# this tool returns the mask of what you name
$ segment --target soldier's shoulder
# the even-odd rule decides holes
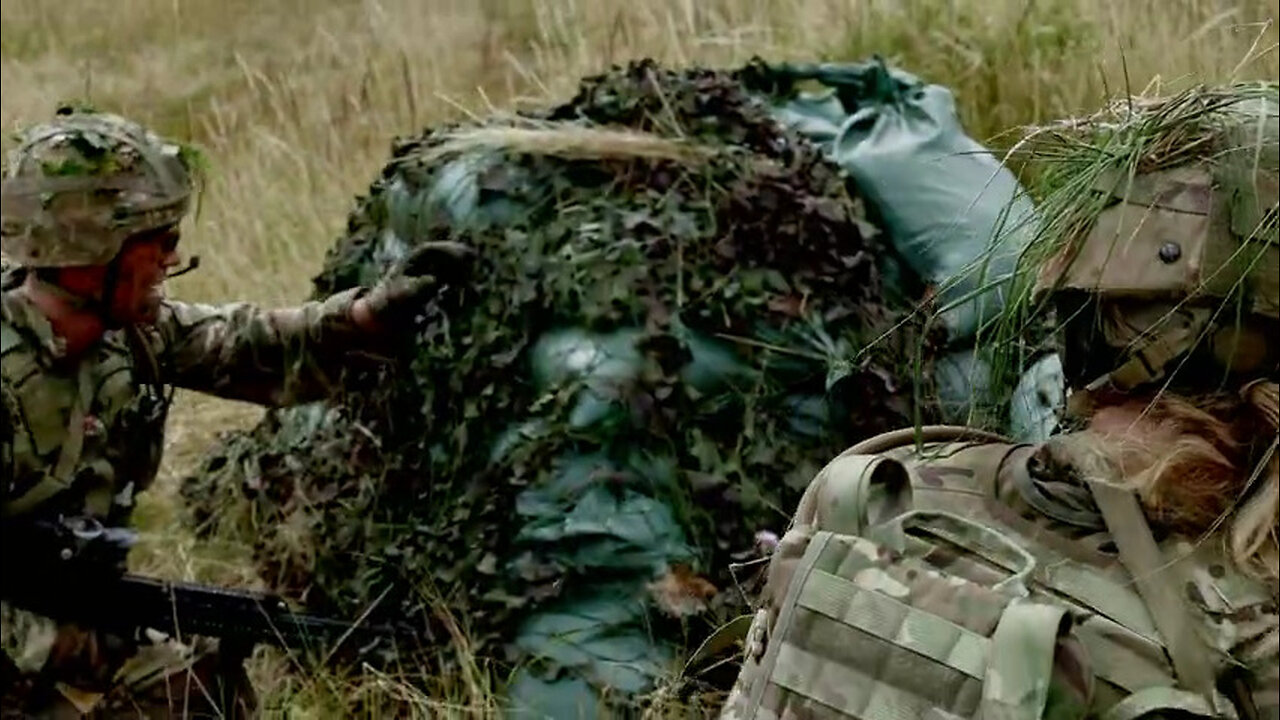
[[[29,335],[18,325],[10,321],[10,316],[6,308],[0,321],[0,375],[3,379],[6,398],[12,392],[16,392],[19,387],[25,385],[27,380],[40,372],[40,366],[37,347]],[[9,305],[6,298],[4,305]]]
[[[41,364],[41,355],[46,351],[41,342],[44,333],[48,332],[47,323],[21,294],[11,287],[0,292],[0,371],[8,385],[25,379],[38,370]]]
[[[11,290],[5,290],[0,295],[0,356],[7,355],[20,349],[30,343],[24,331],[27,326],[27,314],[17,293]]]

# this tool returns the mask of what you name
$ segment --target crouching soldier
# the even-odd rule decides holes
[[[1039,445],[1022,445],[977,430],[944,427],[914,428],[867,440],[835,459],[815,478],[770,563],[767,588],[747,638],[745,661],[723,718],[1116,718],[1279,718],[1280,710],[1277,519],[1280,485],[1277,434],[1280,421],[1280,245],[1277,240],[1275,105],[1265,123],[1243,110],[1251,141],[1270,126],[1265,145],[1229,143],[1226,135],[1202,142],[1203,157],[1130,175],[1126,167],[1099,173],[1083,203],[1097,208],[1037,271],[1039,297],[1055,307],[1062,326],[1070,430]]]
[[[358,288],[289,309],[266,310],[247,304],[213,306],[166,300],[162,284],[180,261],[178,238],[194,187],[188,153],[133,122],[108,114],[61,110],[53,121],[26,131],[9,158],[3,181],[3,253],[16,267],[6,270],[0,308],[0,370],[4,376],[0,435],[0,523],[39,520],[89,522],[108,527],[127,525],[136,494],[146,489],[157,473],[173,386],[276,407],[324,398],[358,351],[392,347],[409,318],[467,266],[467,251],[451,245],[429,245],[405,264],[427,272],[398,272],[374,288]],[[253,714],[254,700],[240,662],[219,662],[216,639],[184,638],[184,643],[143,631],[133,638],[62,624],[3,603],[1,703],[5,717],[241,717]]]

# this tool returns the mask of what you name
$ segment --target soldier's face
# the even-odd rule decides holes
[[[181,258],[176,248],[179,236],[178,229],[172,228],[132,238],[126,243],[118,257],[118,274],[110,306],[113,319],[121,324],[130,323],[147,324],[155,321],[164,296],[163,285],[169,270],[178,264]]]

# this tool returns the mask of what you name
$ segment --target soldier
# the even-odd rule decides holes
[[[159,465],[172,386],[270,406],[281,406],[325,398],[359,350],[391,349],[418,309],[468,266],[468,251],[452,244],[428,244],[411,255],[404,268],[373,288],[358,288],[292,308],[265,311],[247,303],[215,306],[176,302],[163,296],[163,281],[180,262],[178,242],[194,187],[188,152],[133,122],[110,114],[62,109],[52,122],[29,129],[10,156],[3,180],[3,251],[18,267],[5,272],[0,330],[0,368],[3,374],[3,426],[0,431],[0,522],[73,518],[106,526],[127,525],[136,494],[152,483]],[[126,638],[63,624],[6,605],[2,607],[3,712],[25,717],[231,717],[252,714],[254,701],[239,662],[219,663],[215,640],[176,641],[151,636]]]
[[[969,428],[914,428],[862,442],[833,461],[813,481],[770,563],[763,603],[747,636],[745,663],[723,714],[724,718],[1210,718],[1280,718],[1280,571],[1276,533],[1280,487],[1277,433],[1280,426],[1280,248],[1276,236],[1277,169],[1274,137],[1261,148],[1224,145],[1219,137],[1206,156],[1130,176],[1126,171],[1100,173],[1088,202],[1104,208],[1040,270],[1037,293],[1056,307],[1063,326],[1068,431],[1040,445],[1023,445]]]

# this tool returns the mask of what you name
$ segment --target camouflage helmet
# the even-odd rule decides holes
[[[1098,173],[1091,186],[1100,211],[1038,269],[1035,293],[1051,296],[1066,334],[1064,368],[1069,387],[1090,388],[1108,384],[1123,390],[1161,380],[1179,371],[1169,384],[1201,387],[1230,378],[1274,376],[1280,366],[1280,343],[1275,340],[1280,320],[1280,242],[1277,238],[1277,152],[1274,104],[1267,108],[1269,135],[1252,135],[1243,143],[1239,135],[1225,134],[1210,155],[1135,174],[1119,167]]]
[[[53,121],[30,128],[19,137],[19,145],[10,153],[4,173],[2,197],[3,250],[15,264],[32,267],[53,267],[106,264],[114,258],[129,236],[179,223],[188,210],[193,183],[182,147],[164,140],[138,124],[112,114],[61,109]]]

